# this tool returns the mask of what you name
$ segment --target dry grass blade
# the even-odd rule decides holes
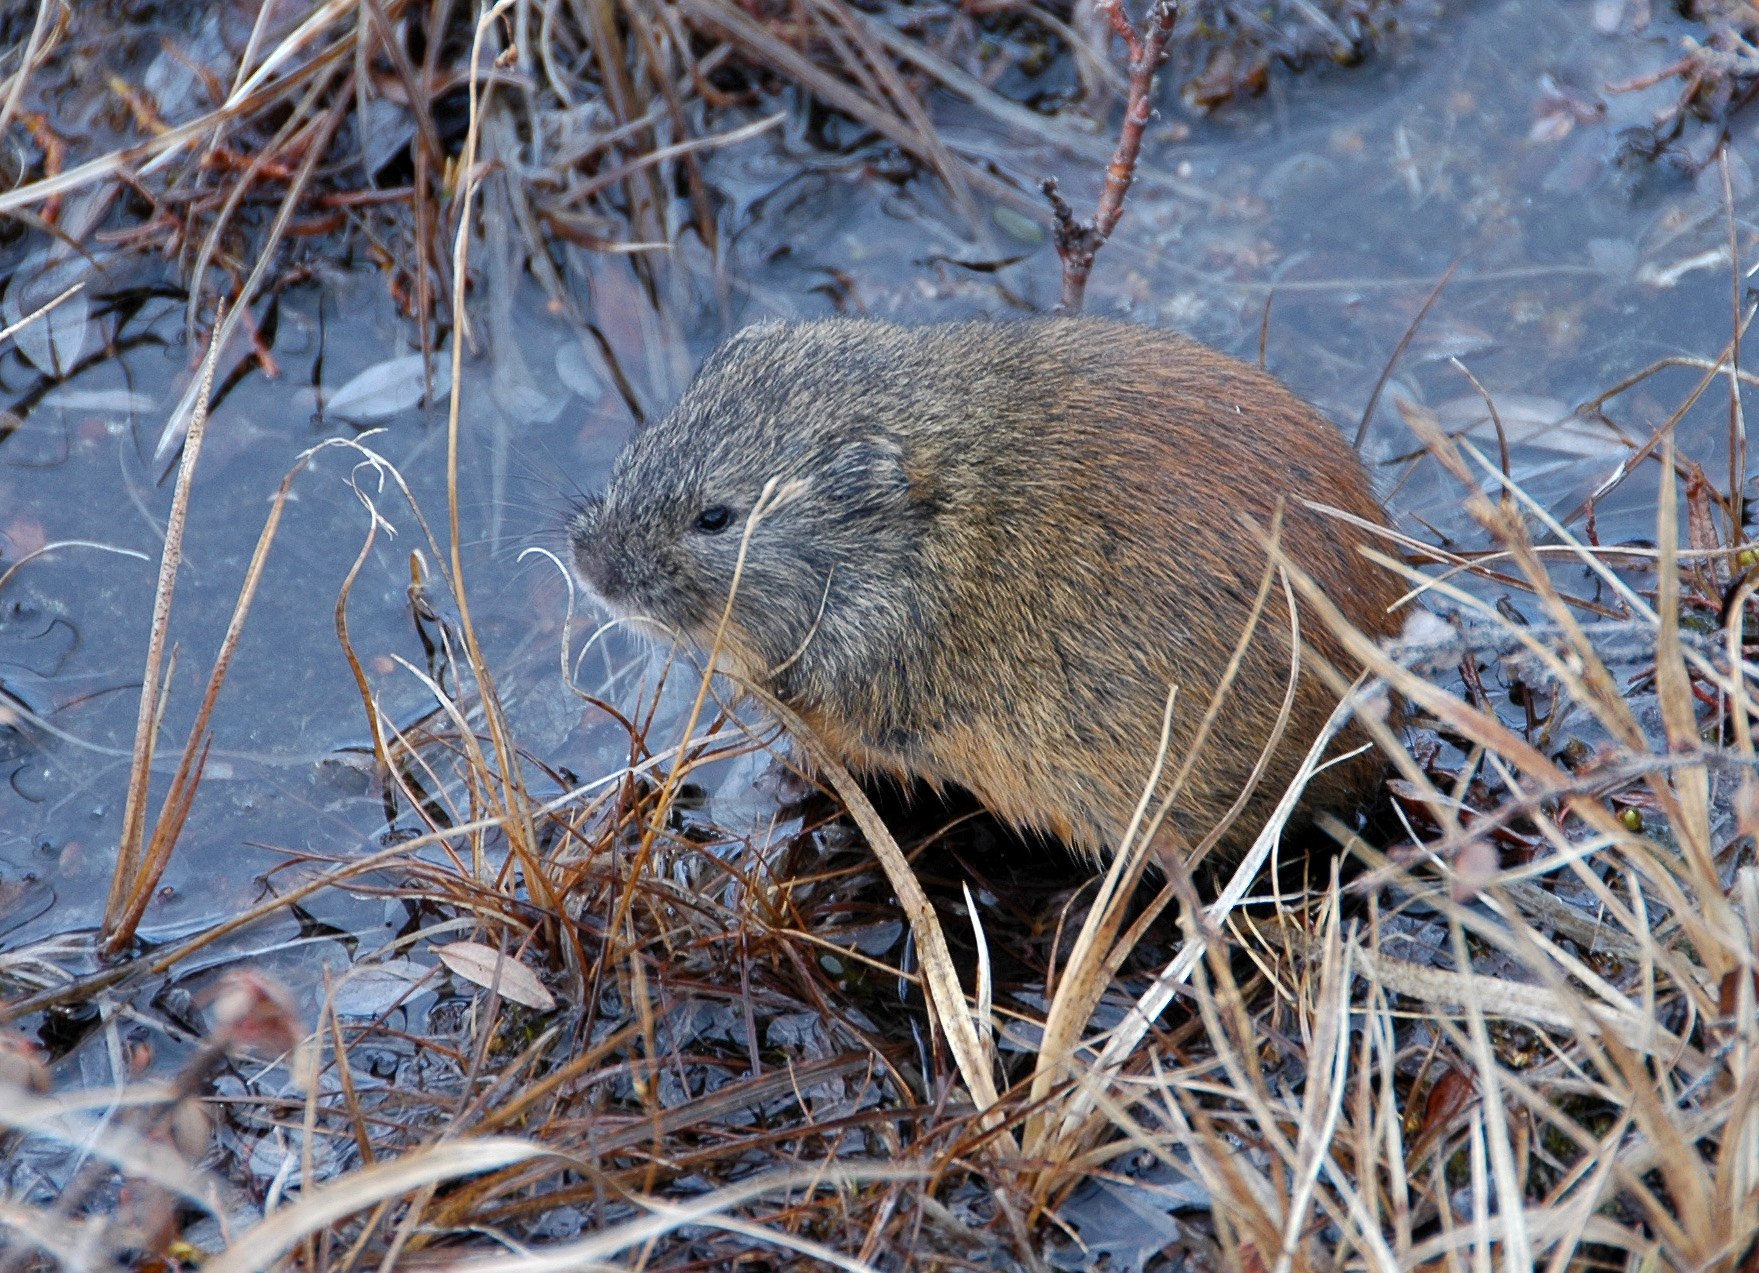
[[[361,545],[340,586],[333,612],[333,618],[339,642],[362,702],[363,712],[371,738],[373,753],[381,777],[391,774],[394,768],[385,740],[385,730],[371,684],[350,637],[348,625],[348,602],[358,578],[369,561],[380,532],[386,525],[372,499],[358,484],[354,484],[355,492],[368,513],[368,528]]]
[[[862,22],[873,38],[902,61],[912,64],[1001,124],[1039,138],[1090,162],[1105,164],[1111,159],[1112,148],[1090,135],[1064,126],[1054,118],[1001,96],[964,70],[926,46],[902,35],[895,27],[868,14],[852,9],[851,14]],[[1143,174],[1144,181],[1153,182],[1168,180],[1159,174]],[[1216,197],[1210,192],[1194,192],[1212,201]]]
[[[327,0],[307,16],[266,54],[262,62],[245,75],[244,68],[248,65],[250,49],[240,64],[241,78],[222,105],[222,110],[229,108],[235,109],[295,57],[301,49],[314,42],[317,35],[352,14],[358,16],[361,6],[358,0]],[[253,48],[256,33],[253,29]]]
[[[1353,965],[1354,946],[1343,943],[1335,879],[1324,912],[1317,986],[1313,996],[1314,1015],[1307,1048],[1313,1061],[1309,1088],[1302,1103],[1294,1159],[1288,1164],[1295,1180],[1275,1271],[1287,1273],[1302,1256],[1305,1221],[1313,1199],[1330,1167],[1334,1145],[1342,1120],[1350,1070],[1350,1003],[1352,983],[1358,972]],[[1386,1252],[1382,1246],[1377,1251],[1385,1265]],[[1351,1201],[1361,1206],[1351,1190]]]
[[[1457,258],[1447,269],[1432,288],[1385,363],[1378,379],[1370,393],[1352,441],[1352,446],[1360,451],[1384,389],[1402,357],[1430,310],[1439,299],[1462,262]]]
[[[804,745],[818,773],[829,783],[865,837],[883,867],[917,942],[928,997],[958,1068],[979,1111],[990,1111],[1000,1100],[995,1081],[993,1048],[985,1044],[959,981],[958,974],[938,918],[911,865],[861,787],[841,762],[814,738],[809,726],[777,699],[754,686],[748,690]]]
[[[1730,542],[1737,547],[1744,537],[1744,489],[1749,457],[1747,431],[1742,393],[1741,345],[1743,289],[1739,239],[1728,149],[1724,144],[1717,155],[1726,227],[1730,272],[1731,348],[1727,365],[1729,386],[1728,453],[1728,499],[1730,506]]]
[[[133,939],[134,933],[168,865],[195,796],[205,758],[212,741],[208,727],[255,598],[295,480],[305,470],[315,450],[301,456],[283,478],[253,552],[230,620],[222,638],[186,745],[145,852],[139,856],[122,911],[110,929],[106,949],[112,956]]]
[[[1684,364],[1702,368],[1704,375],[1664,422],[1657,426],[1646,441],[1562,520],[1567,524],[1574,524],[1589,510],[1619,487],[1669,438],[1691,409],[1716,380],[1727,374],[1725,369],[1734,356],[1735,350],[1759,313],[1759,306],[1750,306],[1735,335],[1714,361],[1709,363],[1695,362]]]
[[[685,155],[736,144],[762,134],[784,123],[786,117],[781,114],[773,114],[723,133],[690,139],[646,152],[640,156],[598,174],[570,191],[570,200],[584,200],[647,169]]]
[[[1162,832],[1166,816],[1200,758],[1257,631],[1279,571],[1274,553],[1269,553],[1248,618],[1175,775],[1150,817],[1151,798],[1157,793],[1170,739],[1177,687],[1168,696],[1158,754],[1120,852],[1114,858],[1079,933],[1049,1010],[1032,1089],[1034,1102],[1044,1101],[1053,1083],[1062,1081],[1079,1031],[1085,1027],[1125,957],[1173,894],[1170,884],[1118,941],[1125,911],[1151,851],[1178,856],[1188,869],[1194,869],[1241,811],[1257,787],[1265,766],[1282,739],[1292,707],[1299,672],[1299,622],[1286,576],[1282,583],[1290,619],[1291,664],[1280,711],[1253,771],[1232,806],[1198,846],[1172,843]],[[1084,1139],[1076,1130],[1091,1112],[1096,1075],[1110,1075],[1131,1053],[1169,1001],[1161,998],[1152,1015],[1142,1015],[1140,1000],[1136,1014],[1108,1044],[1098,1069],[1085,1073],[1063,1108],[1046,1107],[1027,1120],[1027,1153],[1056,1161],[1074,1152]],[[1253,873],[1260,869],[1272,842],[1265,840],[1263,853],[1248,854]],[[1270,529],[1268,543],[1276,543],[1281,519]],[[1041,1196],[1055,1173],[1041,1180]]]
[[[1409,1248],[1413,1261],[1455,1251],[1510,1268],[1528,1268],[1543,1256],[1555,1270],[1573,1266],[1584,1241],[1640,1249],[1635,1233],[1593,1215],[1615,1194],[1635,1202],[1669,1248],[1690,1262],[1732,1256],[1730,1224],[1757,1200],[1701,1152],[1705,1128],[1727,1121],[1731,1107],[1674,1097],[1674,1073],[1685,1091],[1702,1090],[1729,1054],[1706,1052],[1688,1031],[1672,1032],[1657,1017],[1657,995],[1692,1002],[1745,940],[1734,937],[1741,924],[1725,903],[1726,881],[1708,839],[1715,802],[1678,617],[1682,610],[1674,499],[1663,490],[1656,606],[1640,606],[1654,635],[1656,694],[1675,762],[1646,772],[1674,774],[1674,785],[1656,799],[1685,854],[1671,861],[1609,816],[1599,801],[1571,794],[1568,776],[1487,713],[1447,701],[1364,641],[1351,647],[1369,666],[1477,746],[1517,798],[1554,790],[1603,854],[1623,863],[1630,884],[1647,877],[1668,899],[1667,913],[1692,933],[1688,948],[1663,947],[1640,907],[1605,911],[1618,946],[1647,971],[1637,985],[1578,960],[1537,927],[1515,892],[1491,886],[1495,923],[1444,894],[1425,893],[1450,923],[1453,970],[1428,967],[1375,950],[1361,952],[1362,969],[1376,985],[1429,1005],[1432,1015],[1465,1005],[1463,1034],[1444,1015],[1433,1016],[1473,1073],[1483,1108],[1468,1124],[1475,1197],[1496,1197],[1495,1216],[1482,1201],[1468,1225]],[[1486,1024],[1491,1017],[1524,1019],[1572,1055],[1568,1075],[1592,1076],[1592,1091],[1631,1113],[1635,1132],[1621,1143],[1587,1136],[1558,1097],[1544,1095],[1550,1076],[1511,1072],[1503,1045]],[[1525,1124],[1503,1109],[1510,1102],[1582,1148],[1581,1167],[1563,1178],[1545,1209],[1534,1209]],[[1591,671],[1601,660],[1588,631],[1560,622],[1552,630],[1568,652],[1565,662],[1545,659],[1576,702],[1601,708],[1610,727],[1625,725],[1626,702],[1595,704],[1611,682]],[[1550,583],[1519,528],[1495,518],[1487,502],[1479,508],[1542,596]],[[1542,985],[1474,972],[1468,937],[1503,950]],[[1546,819],[1538,824],[1561,861],[1584,885],[1602,886],[1561,826]],[[1437,850],[1437,861],[1451,865],[1490,824],[1455,824]],[[1383,729],[1378,731],[1418,788],[1427,781]],[[1665,1203],[1641,1179],[1653,1169],[1666,1181]],[[1651,745],[1636,731],[1625,746],[1641,757]],[[1304,595],[1323,612],[1323,599],[1301,578]],[[1642,766],[1632,766],[1627,782],[1649,783]],[[1436,810],[1446,809],[1446,794],[1425,796]],[[1704,837],[1701,856],[1690,848],[1693,836]]]
[[[252,269],[229,308],[222,303],[216,314],[215,330],[210,339],[210,360],[228,344],[247,314],[276,257],[276,250],[300,204],[299,193],[309,181],[327,147],[328,141],[342,121],[345,112],[338,106],[332,108],[325,117],[290,183]],[[199,402],[204,412],[206,392],[199,381],[193,383],[171,415],[155,446],[154,463],[164,463],[183,445]],[[203,374],[211,381],[211,370]]]
[[[121,929],[132,893],[138,889],[149,788],[158,731],[158,704],[162,688],[161,676],[177,574],[182,558],[182,543],[196,462],[200,454],[207,416],[206,409],[221,345],[221,335],[218,331],[210,342],[197,387],[196,404],[178,473],[160,562],[124,815],[105,912],[104,945],[113,951],[132,938]]]
[[[932,143],[912,124],[824,70],[781,40],[729,0],[680,0],[679,8],[694,24],[712,29],[742,48],[757,61],[795,80],[821,101],[850,116],[939,172],[937,158],[946,161],[961,186],[968,184],[974,192],[1002,201],[1022,211],[1037,213],[1038,205],[1022,191],[972,165],[957,164],[943,147]],[[945,180],[950,172],[940,171]]]
[[[80,281],[67,288],[34,311],[0,331],[0,341],[9,340],[20,331],[40,320],[73,296],[79,293],[86,285],[85,281]]]
[[[120,1099],[112,1092],[103,1093],[101,1102],[46,1098],[9,1086],[0,1105],[0,1125],[16,1133],[55,1138],[115,1167],[129,1177],[172,1192],[199,1206],[207,1205],[214,1181],[173,1151],[163,1141],[148,1138],[132,1128],[115,1123],[116,1114],[130,1108],[154,1108],[171,1097],[170,1089],[159,1085],[141,1084]]]
[[[334,1222],[435,1183],[493,1170],[554,1152],[541,1144],[516,1138],[490,1137],[476,1140],[445,1141],[410,1152],[397,1159],[350,1172],[340,1180],[306,1192],[297,1202],[274,1212],[238,1235],[223,1251],[205,1261],[203,1267],[211,1273],[247,1273],[270,1266],[298,1244]]]
[[[1677,753],[1697,753],[1701,743],[1691,679],[1680,646],[1680,576],[1672,566],[1677,557],[1679,533],[1677,491],[1671,476],[1675,468],[1671,436],[1663,446],[1663,472],[1657,516],[1657,542],[1662,567],[1658,573],[1657,609],[1660,623],[1656,660],[1656,687],[1670,751]],[[1673,779],[1679,794],[1680,817],[1675,827],[1700,893],[1700,904],[1710,909],[1719,929],[1736,928],[1726,907],[1711,842],[1709,773],[1703,765],[1686,765],[1674,771]],[[1719,959],[1710,966],[1717,977],[1728,970]]]
[[[108,153],[73,167],[0,194],[0,215],[11,214],[126,173],[144,173],[172,157],[189,144],[279,99],[292,83],[304,83],[327,63],[320,58],[302,67],[287,78],[265,88],[233,106],[217,110],[186,123],[165,129],[137,145]]]
[[[68,548],[86,548],[143,561],[151,560],[148,555],[139,551],[105,543],[81,540],[60,540],[45,544],[21,556],[10,564],[5,571],[0,571],[0,590],[4,589],[20,569],[30,562],[51,553]]]
[[[1563,1031],[1576,1031],[1589,1038],[1610,1034],[1635,1051],[1664,1058],[1694,1074],[1708,1072],[1708,1059],[1685,1039],[1659,1025],[1621,995],[1607,994],[1600,1003],[1588,1002],[1566,986],[1553,987],[1514,983],[1497,976],[1441,969],[1369,949],[1358,949],[1353,956],[1359,971],[1387,991],[1439,1009],[1471,1001],[1480,1004],[1480,1011],[1490,1018]],[[1327,819],[1327,826],[1340,842],[1375,857],[1366,845],[1334,819]],[[1323,958],[1323,947],[1305,942],[1296,951],[1309,959]]]
[[[449,581],[470,666],[479,691],[479,699],[497,755],[497,781],[492,792],[513,852],[520,860],[541,905],[554,906],[556,900],[545,893],[546,874],[540,868],[520,761],[499,706],[489,668],[481,650],[469,606],[461,548],[462,523],[459,514],[459,454],[464,340],[451,341],[451,390],[447,422],[447,470]],[[465,178],[454,245],[452,314],[456,333],[468,331],[465,298],[474,205],[483,175],[476,169],[481,123],[486,101],[478,96],[491,88],[480,80],[484,45],[513,0],[500,0],[476,21],[469,67],[470,106],[462,162]]]
[[[1057,1138],[1077,1138],[1076,1128],[1092,1113],[1098,1089],[1126,1064],[1210,949],[1212,943],[1207,934],[1218,933],[1257,881],[1295,809],[1306,784],[1322,762],[1333,736],[1350,718],[1351,708],[1347,703],[1337,708],[1322,734],[1311,747],[1289,788],[1285,791],[1263,829],[1214,902],[1203,908],[1200,922],[1174,958],[1137,998],[1121,1023],[1110,1033],[1098,1058],[1058,1114],[1060,1128]]]
[[[0,136],[4,135],[15,116],[27,83],[45,52],[50,36],[51,14],[58,14],[63,20],[66,15],[65,0],[39,0],[31,31],[25,43],[18,67],[8,81],[4,103],[0,105]]]
[[[871,1266],[779,1230],[740,1222],[727,1217],[724,1213],[768,1194],[813,1190],[824,1186],[916,1179],[921,1173],[869,1164],[840,1164],[812,1172],[781,1172],[717,1191],[685,1205],[638,1197],[632,1200],[654,1214],[620,1225],[587,1239],[536,1252],[493,1258],[465,1259],[449,1266],[463,1273],[565,1273],[576,1269],[596,1267],[624,1250],[650,1242],[672,1230],[691,1225],[724,1225],[839,1268],[870,1273]]]
[[[1513,1273],[1532,1268],[1535,1254],[1526,1229],[1522,1182],[1515,1165],[1501,1089],[1500,1069],[1490,1042],[1482,1003],[1476,993],[1468,993],[1465,999],[1472,1053],[1484,1111],[1484,1138],[1488,1143],[1490,1163],[1499,1216],[1504,1226],[1501,1245],[1504,1268]],[[1470,963],[1463,928],[1457,923],[1450,927],[1456,963],[1463,967]],[[1481,1198],[1489,1192],[1480,1190]]]
[[[1113,858],[1085,918],[1047,1014],[1030,1094],[1035,1104],[1045,1101],[1054,1085],[1065,1082],[1080,1031],[1085,1028],[1102,993],[1110,984],[1108,957],[1132,887],[1140,877],[1152,848],[1152,840],[1142,829],[1158,791],[1171,740],[1178,686],[1170,687],[1164,709],[1157,752],[1119,852]],[[1048,1107],[1034,1113],[1028,1121],[1022,1150],[1032,1158],[1046,1155],[1048,1141],[1056,1138],[1056,1121],[1062,1112]]]
[[[114,962],[100,970],[41,993],[0,1004],[0,1023],[10,1022],[63,1004],[85,1002],[102,991],[115,988],[136,979],[163,974],[219,942],[313,896],[412,857],[422,849],[445,845],[500,828],[500,818],[484,818],[431,832],[328,869],[275,896],[182,941],[165,946],[135,960]],[[549,803],[548,812],[579,800],[581,792],[573,791]],[[612,783],[623,776],[612,775]]]

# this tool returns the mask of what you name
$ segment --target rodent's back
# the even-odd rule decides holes
[[[649,441],[658,450],[687,447],[694,436],[737,447],[742,434],[766,454],[756,470],[803,473],[820,496],[837,497],[834,457],[884,438],[883,455],[897,457],[905,496],[879,504],[823,570],[809,553],[793,571],[819,613],[810,633],[770,684],[856,766],[968,787],[1005,820],[1050,832],[1093,853],[1116,848],[1155,762],[1167,690],[1180,687],[1165,776],[1177,774],[1249,618],[1267,556],[1243,518],[1267,530],[1279,516],[1286,549],[1360,628],[1385,634],[1396,585],[1357,553],[1367,533],[1304,507],[1306,496],[1375,524],[1385,520],[1360,463],[1334,427],[1269,376],[1177,335],[1089,318],[917,327],[844,320],[756,329],[716,355],[675,415],[678,435]],[[1278,583],[1204,745],[1175,801],[1168,844],[1198,844],[1244,790],[1282,706],[1290,668],[1288,615]],[[1334,705],[1317,674],[1302,671],[1285,737],[1221,850],[1235,850],[1255,834]],[[1308,804],[1338,807],[1358,797],[1379,767],[1367,759],[1323,773]],[[1325,625],[1306,615],[1301,636],[1335,664],[1348,664]],[[752,533],[786,535],[787,517]]]
[[[1011,816],[1098,851],[1118,843],[1151,770],[1168,689],[1180,687],[1166,775],[1176,774],[1251,613],[1266,558],[1247,521],[1267,531],[1280,514],[1284,544],[1354,622],[1372,633],[1390,632],[1394,582],[1358,554],[1366,534],[1305,507],[1305,496],[1377,524],[1385,520],[1360,463],[1334,427],[1270,376],[1177,335],[1090,319],[918,329],[927,344],[914,378],[920,385],[948,363],[966,368],[945,421],[913,416],[905,424],[949,503],[928,576],[944,613],[937,680],[950,707],[934,767]],[[1258,629],[1181,794],[1171,823],[1190,845],[1199,842],[1245,789],[1281,708],[1289,673],[1288,619],[1280,583],[1274,583]],[[1301,674],[1285,739],[1222,849],[1232,851],[1255,835],[1334,703],[1310,667]],[[1378,767],[1370,761],[1323,777],[1309,804],[1338,805],[1359,795]],[[1309,615],[1301,635],[1334,664],[1348,663],[1328,629]]]

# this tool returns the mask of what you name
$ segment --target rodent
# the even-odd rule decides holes
[[[609,607],[711,648],[747,540],[719,657],[722,668],[769,689],[856,771],[965,787],[1002,820],[1102,858],[1119,847],[1156,760],[1169,687],[1179,685],[1163,784],[1177,772],[1245,625],[1266,564],[1265,547],[1240,517],[1268,529],[1280,510],[1284,547],[1358,627],[1373,636],[1393,633],[1397,581],[1358,552],[1372,534],[1303,506],[1303,495],[1380,526],[1387,520],[1361,463],[1337,429],[1271,376],[1177,334],[1091,317],[907,326],[860,318],[757,324],[734,334],[709,357],[670,414],[639,429],[615,464],[604,495],[578,506],[568,527],[577,576]],[[1244,790],[1283,704],[1290,666],[1288,615],[1279,579],[1222,709],[1155,843],[1157,853],[1189,855]],[[1215,848],[1226,855],[1250,845],[1336,703],[1317,675],[1304,667],[1286,731],[1251,799]],[[1306,811],[1359,804],[1383,769],[1367,754],[1318,774],[1303,800]],[[1352,664],[1325,624],[1302,605],[1301,637],[1340,668]],[[749,516],[771,478],[778,503],[747,533]]]

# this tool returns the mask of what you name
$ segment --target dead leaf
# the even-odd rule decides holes
[[[554,997],[531,970],[497,950],[482,943],[463,941],[436,948],[435,954],[457,976],[485,988],[496,987],[503,998],[537,1011],[551,1011],[557,1006]]]
[[[365,369],[335,391],[325,407],[329,414],[357,425],[374,424],[391,418],[419,405],[429,384],[427,364],[422,354],[414,353],[384,360]],[[435,401],[443,400],[450,390],[444,376],[434,376],[431,381]]]

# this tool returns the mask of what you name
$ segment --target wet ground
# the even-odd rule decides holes
[[[1268,366],[1352,432],[1388,360],[1448,266],[1459,268],[1394,370],[1365,439],[1393,508],[1416,533],[1463,531],[1451,494],[1429,467],[1396,461],[1414,447],[1396,403],[1424,403],[1456,429],[1485,418],[1457,357],[1495,398],[1512,439],[1516,474],[1560,514],[1574,509],[1627,451],[1606,424],[1563,421],[1575,407],[1664,356],[1716,357],[1732,331],[1728,210],[1707,127],[1659,158],[1638,154],[1631,137],[1676,98],[1677,85],[1607,93],[1676,59],[1686,25],[1604,0],[1594,5],[1484,4],[1426,12],[1363,67],[1273,76],[1267,93],[1204,118],[1173,107],[1152,125],[1139,183],[1089,286],[1088,310],[1176,328],[1255,359],[1264,317]],[[784,126],[704,157],[712,183],[728,193],[726,268],[716,273],[688,250],[658,268],[660,308],[622,256],[567,251],[586,331],[488,243],[478,251],[480,341],[465,357],[462,534],[471,605],[523,747],[538,761],[586,779],[625,763],[626,737],[563,688],[558,659],[567,591],[555,564],[524,549],[558,550],[570,496],[594,488],[640,411],[661,412],[717,337],[757,317],[862,312],[914,321],[1043,311],[1056,301],[1058,262],[1039,222],[979,201],[972,224],[928,178],[903,179],[880,148],[829,158]],[[0,594],[0,939],[11,948],[96,922],[110,876],[170,485],[154,447],[192,374],[183,305],[162,267],[114,258],[112,272],[61,322],[59,343],[0,358],[0,388],[16,417],[0,425],[0,569],[48,541],[85,541],[24,565]],[[413,726],[435,706],[416,670],[430,666],[406,593],[421,530],[394,488],[373,489],[355,451],[334,448],[302,473],[215,718],[216,740],[192,817],[143,931],[157,939],[200,928],[262,895],[262,876],[295,855],[347,856],[385,842],[385,807],[370,788],[365,713],[336,632],[336,596],[369,528],[359,484],[397,533],[378,535],[346,606],[352,643],[387,714]],[[187,732],[272,494],[300,452],[327,438],[356,438],[394,462],[435,527],[444,523],[444,405],[412,405],[414,330],[398,317],[371,262],[337,262],[312,245],[311,280],[282,294],[271,341],[279,376],[245,375],[219,402],[201,458],[171,632],[177,645],[160,754],[173,758]],[[1031,186],[1054,174],[1079,212],[1091,206],[1102,163],[1025,138],[949,98],[936,104],[947,140]],[[776,800],[755,759],[719,776],[709,813],[737,830],[770,826]],[[1608,407],[1627,435],[1642,440],[1683,399],[1699,373],[1667,371]],[[1727,169],[1742,256],[1759,259],[1748,217],[1759,140],[1752,117],[1737,117]],[[1638,475],[1601,503],[1597,532],[1606,542],[1652,533],[1653,478]],[[1680,448],[1726,474],[1727,398],[1711,393],[1681,425]],[[612,643],[581,666],[580,682],[625,705],[641,694],[640,670]],[[328,896],[318,917],[359,933],[401,920]],[[101,337],[126,347],[42,393],[36,363],[92,358]],[[313,931],[293,918],[240,940],[255,949]]]

